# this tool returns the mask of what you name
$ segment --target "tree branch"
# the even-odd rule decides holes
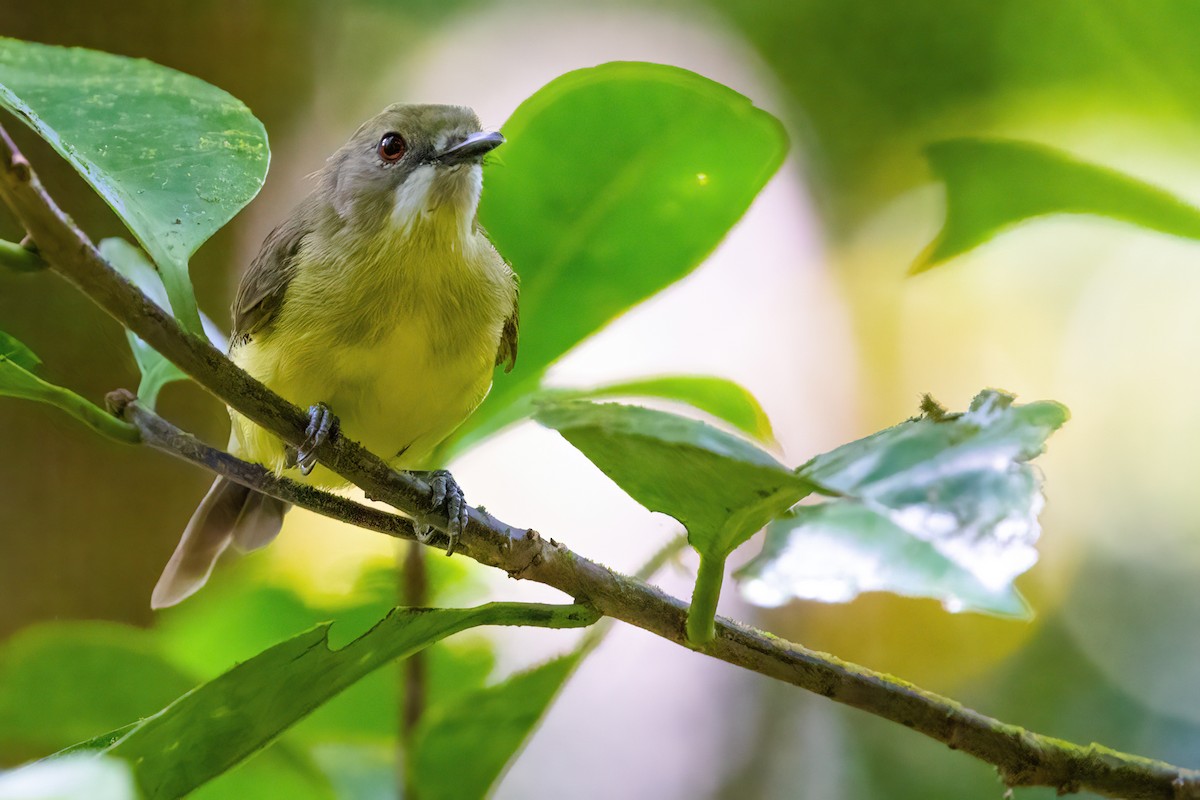
[[[277,475],[263,466],[243,461],[227,453],[202,442],[141,405],[129,390],[119,389],[107,395],[106,403],[111,413],[134,427],[140,435],[141,443],[172,456],[185,460],[237,483],[310,511],[400,539],[417,541],[411,519],[385,512]]]
[[[1052,786],[1062,793],[1086,790],[1113,797],[1171,800],[1200,799],[1200,773],[1094,745],[1083,747],[1027,731],[967,709],[953,701],[830,656],[807,649],[733,621],[717,617],[715,638],[700,650],[707,655],[795,685],[903,725],[994,765],[1007,786]],[[305,419],[301,411],[234,366],[206,342],[189,335],[106,263],[84,233],[55,205],[5,131],[0,127],[0,193],[37,244],[42,258],[113,316],[230,406],[294,446],[304,439]],[[513,528],[479,509],[471,509],[458,552],[519,578],[551,585],[601,612],[686,646],[685,625],[687,605],[657,588],[599,565],[530,529]],[[397,517],[292,482],[205,446],[124,397],[116,405],[151,445],[186,458],[237,481],[327,515],[402,538],[412,538],[411,525]],[[444,532],[446,517],[430,512],[430,488],[418,479],[391,470],[385,462],[344,437],[336,437],[317,451],[321,462],[377,498]]]

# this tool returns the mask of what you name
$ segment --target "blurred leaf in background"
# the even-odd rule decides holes
[[[31,627],[5,642],[0,650],[0,748],[9,756],[37,757],[126,724],[156,712],[196,685],[196,679],[172,665],[160,652],[153,633],[110,623],[64,622]]]
[[[832,232],[843,235],[884,202],[927,178],[920,154],[925,143],[968,133],[981,133],[1012,120],[1034,117],[1058,121],[1113,112],[1155,120],[1200,118],[1200,57],[1187,34],[1200,26],[1200,7],[1176,0],[1115,0],[1111,2],[1018,0],[965,4],[947,0],[917,0],[899,5],[882,0],[848,3],[833,0],[751,0],[737,3],[715,0],[711,4],[742,31],[773,69],[789,99],[792,119],[806,136],[813,186],[823,201]]]
[[[1067,153],[1033,143],[1013,140],[973,138],[936,142],[926,149],[933,171],[946,185],[946,217],[943,230],[911,267],[913,274],[924,272],[991,239],[1000,232],[1026,220],[1050,214],[1086,214],[1103,216],[1181,237],[1200,239],[1200,210],[1161,189],[1108,168],[1074,159]]]

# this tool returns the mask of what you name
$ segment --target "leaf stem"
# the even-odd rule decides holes
[[[701,555],[691,605],[687,615],[686,630],[688,645],[699,648],[711,641],[715,634],[715,620],[717,607],[724,576],[725,558]]]
[[[160,265],[158,269],[173,313],[184,330],[200,338],[206,338],[193,288],[188,275],[188,265],[185,260],[182,264]]]
[[[0,239],[0,266],[19,272],[36,272],[44,269],[48,266],[37,252],[18,243]]]
[[[124,444],[138,444],[142,439],[136,427],[118,419],[80,395],[64,387],[49,383],[0,356],[0,367],[4,367],[4,379],[0,388],[0,395],[35,401],[56,407],[105,437]]]

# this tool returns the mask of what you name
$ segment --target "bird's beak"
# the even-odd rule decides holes
[[[465,139],[451,146],[436,156],[436,160],[444,165],[455,165],[472,161],[477,161],[485,154],[505,142],[505,138],[498,132],[478,132],[468,135]]]

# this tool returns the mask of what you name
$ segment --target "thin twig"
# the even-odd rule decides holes
[[[733,621],[717,617],[715,638],[700,650],[707,655],[798,686],[904,725],[994,765],[1008,786],[1051,786],[1064,793],[1086,790],[1111,797],[1200,800],[1200,773],[1094,745],[1084,747],[1032,733],[962,707],[957,703],[886,676],[807,649]],[[44,259],[125,326],[137,334],[227,404],[292,445],[301,442],[306,421],[299,410],[238,369],[207,343],[184,333],[177,323],[110,268],[89,240],[54,203],[5,132],[0,127],[0,194],[35,240]],[[482,563],[505,570],[511,577],[537,581],[557,588],[602,612],[685,646],[686,604],[651,585],[615,572],[529,530],[511,527],[481,510],[471,509],[459,551]],[[445,531],[445,515],[430,513],[430,488],[418,479],[394,472],[380,459],[344,437],[336,437],[317,451],[321,462],[381,500]],[[198,441],[176,430],[161,442],[170,450],[241,482],[255,480],[276,491],[293,491],[293,502],[364,527],[410,539],[412,526],[399,529],[395,517],[306,487],[301,492],[262,469],[217,458],[210,464],[198,450]],[[125,417],[139,427],[153,415],[133,403],[125,404]]]
[[[141,443],[172,456],[185,460],[235,482],[304,509],[403,540],[417,541],[411,520],[279,476],[260,465],[243,461],[227,453],[202,442],[141,405],[129,390],[120,389],[110,393],[106,399],[109,410],[116,416],[136,428],[141,437]]]
[[[414,772],[410,767],[412,752],[413,735],[425,711],[428,687],[427,682],[427,649],[422,649],[410,655],[398,665],[398,676],[401,682],[400,724],[398,740],[397,764],[400,770],[398,786],[403,787],[404,800],[418,800],[420,786],[416,785]],[[408,607],[424,608],[430,605],[426,558],[427,550],[418,542],[411,542],[402,546],[403,553],[397,553],[401,603]]]

